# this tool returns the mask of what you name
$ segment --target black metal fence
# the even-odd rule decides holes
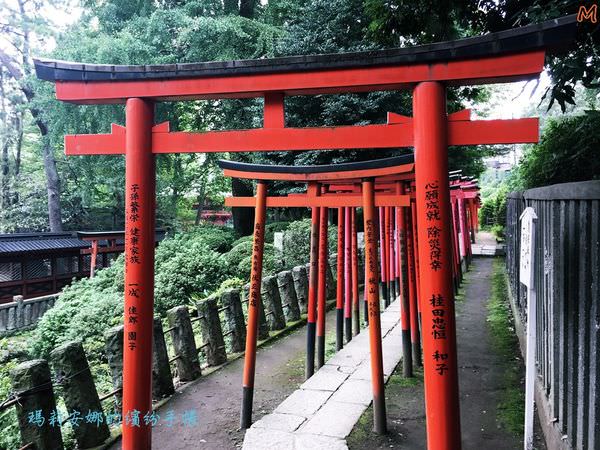
[[[550,448],[599,449],[600,443],[600,180],[576,183],[567,183],[512,193],[508,196],[506,231],[506,262],[517,329],[526,323],[526,288],[519,281],[520,229],[519,218],[525,207],[531,206],[538,216],[535,243],[534,283],[537,295],[537,323],[536,344],[537,386],[536,399],[541,423]]]

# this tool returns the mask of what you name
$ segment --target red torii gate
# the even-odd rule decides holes
[[[416,217],[419,221],[418,241],[426,244],[434,233],[440,258],[431,259],[431,247],[419,246],[420,296],[429,303],[422,310],[423,324],[432,324],[433,334],[423,333],[428,445],[430,449],[460,448],[460,435],[452,275],[450,264],[451,245],[447,145],[505,144],[538,141],[538,119],[485,121],[447,120],[445,87],[524,80],[537,77],[543,68],[546,50],[564,46],[572,41],[575,31],[575,18],[571,16],[540,24],[469,39],[410,48],[336,55],[323,55],[211,63],[138,66],[98,65],[35,59],[36,72],[39,78],[55,82],[57,99],[82,104],[126,103],[126,128],[114,126],[111,135],[67,136],[64,144],[67,155],[102,154],[126,154],[126,227],[125,346],[123,378],[123,411],[151,411],[151,380],[155,205],[155,154],[174,152],[216,152],[415,147],[417,208]],[[284,119],[284,96],[402,89],[413,88],[413,119],[392,116],[388,124],[326,128],[287,128]],[[247,97],[265,97],[264,124],[262,129],[197,133],[169,132],[168,124],[154,125],[154,102]],[[143,424],[139,427],[123,425],[123,449],[143,449],[151,447],[151,427]],[[438,358],[444,359],[444,371],[435,371]],[[372,195],[372,185],[366,184],[367,191]],[[375,230],[368,229],[368,240]]]
[[[230,197],[226,199],[226,206],[237,207],[256,207],[255,244],[252,257],[257,271],[252,271],[249,299],[249,307],[243,385],[244,398],[241,417],[241,427],[248,428],[251,423],[257,336],[259,299],[263,248],[263,235],[265,224],[265,211],[267,207],[310,207],[312,211],[312,222],[308,309],[307,334],[306,378],[313,375],[315,367],[315,343],[317,350],[317,369],[325,364],[325,312],[326,290],[327,234],[327,212],[330,207],[350,209],[363,207],[365,230],[373,227],[377,219],[374,213],[376,207],[409,207],[411,197],[397,191],[396,183],[413,178],[412,174],[414,167],[412,154],[407,156],[357,163],[350,163],[325,166],[270,166],[223,161],[218,162],[228,177],[260,180],[256,197]],[[368,284],[368,311],[370,330],[371,363],[375,428],[384,433],[386,424],[379,296],[377,285],[379,274],[377,268],[377,238],[376,234],[365,240],[365,264],[368,274],[364,283]],[[266,180],[280,180],[306,182],[308,186],[306,193],[275,197],[267,196]],[[350,292],[358,293],[357,282],[353,289],[347,280],[357,280],[358,273],[352,276],[349,263],[353,259],[351,254],[344,256],[348,265],[345,270],[338,271],[338,280],[345,271],[346,289],[346,300],[343,308],[349,308],[354,299],[349,296]],[[345,250],[350,252],[353,247],[350,243],[351,220],[347,210],[345,224],[338,224],[339,229],[346,229]],[[337,333],[343,325],[340,306],[340,290],[338,286],[337,310]],[[386,185],[377,191],[377,175],[386,181]],[[340,256],[340,239],[338,239],[338,263]],[[351,330],[351,324],[346,323],[346,330]],[[403,311],[406,315],[408,305]],[[406,342],[410,345],[410,336]]]

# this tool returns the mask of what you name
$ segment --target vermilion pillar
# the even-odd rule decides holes
[[[305,375],[308,380],[314,373],[315,353],[316,315],[318,268],[319,229],[319,214],[320,212],[318,207],[313,207],[311,214],[311,224],[310,255],[309,284],[307,314],[307,349]]]
[[[387,306],[387,299],[388,295],[387,288],[387,281],[386,258],[385,235],[385,218],[384,207],[378,207],[379,221],[379,242],[380,264],[380,280],[381,292],[383,299],[385,305]]]
[[[451,198],[452,222],[452,226],[454,246],[454,253],[456,268],[457,279],[457,283],[456,290],[458,290],[458,286],[462,280],[463,274],[462,275],[461,257],[459,235],[458,204],[456,198]]]
[[[151,389],[152,385],[153,316],[154,282],[155,214],[155,158],[152,152],[151,132],[154,118],[154,107],[152,102],[132,97],[126,101],[126,153],[125,157],[126,169],[125,252],[124,323],[123,388],[123,430],[122,445],[125,450],[151,449],[151,426],[141,421],[138,427],[132,420],[137,411],[141,416],[152,411]]]
[[[344,208],[339,206],[338,211],[337,254],[337,269],[336,302],[336,350],[339,351],[343,346],[344,297],[344,225]]]
[[[251,272],[248,305],[248,318],[243,377],[243,389],[240,424],[242,428],[249,428],[252,422],[252,411],[255,371],[257,338],[259,319],[259,311],[261,299],[261,288],[266,212],[266,201],[267,187],[265,182],[258,181],[257,185],[254,232],[253,237],[253,250],[251,264]]]
[[[351,267],[352,285],[353,325],[353,334],[356,335],[360,332],[360,319],[359,296],[358,265],[357,235],[356,218],[356,208],[351,208]]]
[[[325,322],[327,286],[328,238],[328,207],[320,207],[319,245],[318,283],[317,296],[317,368],[323,367],[325,361]]]
[[[416,202],[412,201],[411,204],[411,216],[412,234],[412,238],[414,261],[414,266],[416,282],[417,310],[418,314],[419,324],[421,323],[421,305],[420,282],[419,257],[418,250],[419,246],[418,242],[417,223],[417,213]],[[412,188],[414,191],[414,184]]]
[[[351,207],[345,207],[345,226],[344,249],[344,277],[345,285],[344,308],[344,312],[345,332],[346,342],[349,342],[352,338],[352,272],[351,265],[352,261],[351,240],[351,233],[352,229],[351,224]]]
[[[392,223],[393,219],[391,207],[385,207],[384,211],[385,213],[385,228],[386,252],[387,287],[388,293],[387,303],[385,304],[386,308],[394,298],[394,279],[395,277],[393,272],[394,268],[393,259],[392,228]]]
[[[457,200],[458,204],[459,220],[461,244],[460,250],[461,256],[464,260],[467,267],[469,266],[468,249],[469,241],[467,219],[466,214],[465,203],[464,199],[459,197]]]
[[[398,256],[398,263],[401,275],[400,280],[401,314],[402,343],[403,353],[403,375],[408,378],[413,376],[410,320],[411,314],[408,280],[408,261],[406,245],[406,226],[405,213],[402,207],[395,208],[399,249]],[[397,184],[397,193],[403,195],[405,190],[399,181]]]
[[[420,283],[423,341],[428,450],[456,450],[461,449],[454,302],[452,283],[450,227],[451,216],[448,171],[447,126],[445,88],[440,82],[422,82],[414,88],[413,111],[415,158],[415,174],[418,232],[418,249],[421,278]]]
[[[364,180],[363,185],[363,207],[365,242],[365,264],[367,268],[367,276],[364,283],[368,283],[367,291],[368,299],[369,333],[371,365],[371,376],[373,392],[373,402],[374,432],[381,434],[388,432],[387,431],[384,384],[380,312],[380,307],[378,281],[379,280],[377,254],[377,220],[374,203],[374,185],[373,180]]]
[[[410,322],[412,355],[413,359],[413,366],[422,366],[421,353],[421,348],[419,322],[418,291],[418,283],[416,275],[416,268],[414,236],[412,221],[412,206],[404,213],[406,221],[406,247],[407,251],[408,291],[410,307]]]

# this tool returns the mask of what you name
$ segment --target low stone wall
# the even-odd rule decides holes
[[[0,304],[0,335],[35,326],[37,322],[45,313],[49,309],[54,306],[59,294],[55,294],[47,296],[24,300],[22,295],[13,297],[14,301],[9,303]]]
[[[40,360],[22,362],[11,373],[14,396],[0,404],[0,411],[14,406],[18,414],[22,446],[32,445],[40,449],[62,449],[62,438],[59,427],[39,426],[29,420],[30,412],[38,410],[47,415],[54,409],[60,393],[70,415],[76,413],[79,405],[91,411],[99,413],[104,424],[114,419],[114,411],[103,411],[102,402],[113,399],[116,408],[120,407],[122,391],[123,338],[124,328],[122,324],[105,331],[105,354],[112,374],[113,391],[100,395],[96,389],[83,347],[79,342],[65,343],[51,352],[50,361]],[[245,346],[248,298],[246,289],[230,289],[218,295],[214,295],[192,306],[180,305],[167,312],[168,328],[163,329],[163,322],[155,317],[154,325],[152,397],[157,402],[173,394],[175,385],[198,379],[211,368],[216,368],[240,355]],[[308,277],[303,265],[288,271],[284,271],[272,276],[264,276],[262,286],[263,330],[259,335],[260,340],[267,339],[302,319],[300,313],[304,310]],[[34,324],[55,301],[56,295],[50,298],[22,300],[0,307],[6,316],[4,324],[9,324],[11,330]],[[107,429],[98,432],[95,423],[79,422],[74,436],[79,448],[88,448],[105,443],[108,436]],[[335,291],[335,278],[327,280]]]

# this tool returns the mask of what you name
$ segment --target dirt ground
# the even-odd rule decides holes
[[[523,448],[522,437],[506,430],[498,420],[498,406],[503,398],[502,368],[505,363],[493,349],[487,318],[488,312],[487,304],[491,293],[492,258],[475,258],[467,275],[457,305],[457,333],[460,391],[461,426],[463,450],[482,449],[507,450]],[[414,450],[426,449],[426,435],[422,369],[418,370],[413,380],[402,379],[400,366],[390,379],[386,389],[386,401],[389,433],[383,437],[372,433],[372,408],[367,410],[347,440],[351,450],[365,450],[399,448]],[[515,360],[509,363],[518,364],[523,369],[518,351],[515,347]],[[537,450],[546,449],[538,434],[536,445]]]

